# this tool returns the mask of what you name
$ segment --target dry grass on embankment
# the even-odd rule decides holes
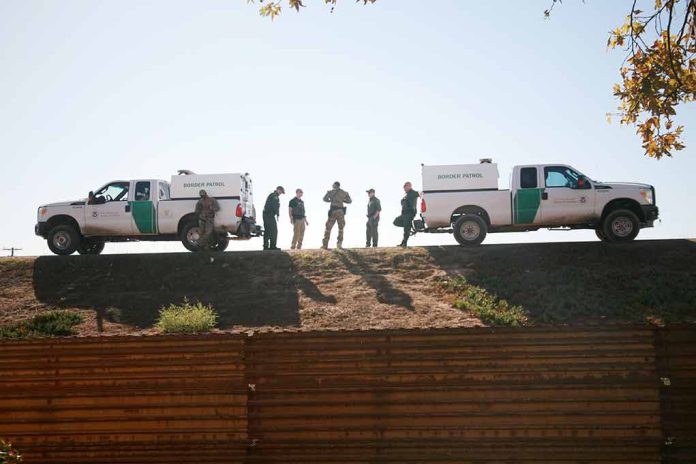
[[[104,334],[153,333],[159,307],[187,299],[213,305],[218,314],[221,330],[328,330],[505,325],[647,323],[696,322],[696,243],[686,240],[643,241],[615,246],[599,243],[574,243],[491,245],[470,249],[456,247],[392,248],[333,251],[186,253],[0,259],[0,325],[15,323],[52,309],[79,310],[85,321],[76,328],[79,335],[96,335],[100,326]]]

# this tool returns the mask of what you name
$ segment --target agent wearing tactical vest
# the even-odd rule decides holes
[[[202,249],[212,249],[217,241],[213,240],[214,228],[214,220],[216,212],[219,211],[220,207],[216,199],[207,195],[206,190],[199,190],[200,199],[196,203],[194,214],[197,216],[198,220],[200,234],[199,245]]]
[[[333,190],[328,190],[323,199],[324,201],[330,203],[330,207],[324,235],[322,249],[328,249],[328,245],[332,229],[335,223],[338,223],[337,249],[341,249],[343,240],[343,230],[345,226],[345,220],[346,208],[343,204],[349,204],[353,202],[348,193],[340,188],[340,184],[338,181],[333,183]]]
[[[366,238],[366,247],[378,247],[378,228],[381,211],[381,202],[375,195],[375,190],[370,188],[367,192],[369,197],[367,208]]]
[[[279,216],[280,206],[279,196],[285,193],[283,186],[278,186],[267,198],[263,211],[263,218],[264,230],[263,241],[264,239],[263,248],[265,250],[279,250],[276,245],[278,232],[277,223],[277,217]]]
[[[308,223],[306,216],[304,202],[302,199],[303,193],[302,189],[296,189],[296,195],[289,203],[289,211],[290,221],[293,226],[293,235],[291,245],[291,249],[301,249],[305,230]]]
[[[402,214],[401,214],[403,222],[403,239],[399,246],[406,247],[412,230],[412,224],[417,212],[417,202],[419,195],[417,191],[413,190],[411,182],[406,182],[403,187],[405,194],[401,201]]]

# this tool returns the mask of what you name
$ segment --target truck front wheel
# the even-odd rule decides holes
[[[69,255],[74,253],[80,246],[80,234],[71,225],[58,225],[50,230],[47,237],[47,243],[50,250],[57,255]]]
[[[487,226],[485,221],[480,216],[472,214],[465,214],[457,219],[453,227],[454,236],[458,243],[463,246],[475,246],[480,244],[485,239],[487,232]]]
[[[610,212],[605,218],[602,229],[608,240],[612,242],[628,242],[634,240],[639,232],[639,220],[635,213],[629,210],[624,209],[621,209]]]

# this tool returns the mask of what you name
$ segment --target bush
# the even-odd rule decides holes
[[[70,311],[50,311],[35,316],[29,320],[6,326],[0,327],[0,338],[32,338],[37,337],[68,336],[75,335],[74,326],[80,324],[83,320],[82,316],[78,313]]]
[[[22,462],[22,457],[17,451],[13,449],[11,443],[6,442],[0,439],[0,464],[13,464]]]
[[[513,305],[504,300],[492,295],[485,289],[471,284],[463,277],[456,277],[452,279],[447,278],[440,281],[441,287],[455,295],[454,307],[463,310],[467,310],[477,317],[485,324],[489,325],[518,326],[527,324],[528,320],[528,316],[522,307]]]
[[[185,299],[183,303],[179,305],[174,304],[164,307],[160,310],[159,317],[156,327],[164,333],[191,333],[208,332],[216,326],[217,320],[217,315],[212,307],[198,302],[194,304]]]

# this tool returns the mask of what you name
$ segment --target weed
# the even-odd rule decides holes
[[[80,324],[83,320],[82,316],[78,313],[70,311],[50,311],[35,316],[29,320],[6,326],[0,327],[0,338],[28,338],[75,335],[74,326]]]
[[[172,304],[160,310],[159,317],[156,327],[163,333],[193,333],[208,332],[216,326],[217,320],[217,315],[212,306],[206,305],[200,302],[192,303],[185,299],[182,304]]]
[[[528,316],[521,306],[512,305],[505,300],[497,297],[489,293],[486,289],[471,284],[463,277],[459,276],[452,278],[444,278],[438,279],[438,283],[441,287],[455,296],[454,307],[461,310],[467,310],[480,319],[485,324],[490,325],[519,326],[528,324]]]

